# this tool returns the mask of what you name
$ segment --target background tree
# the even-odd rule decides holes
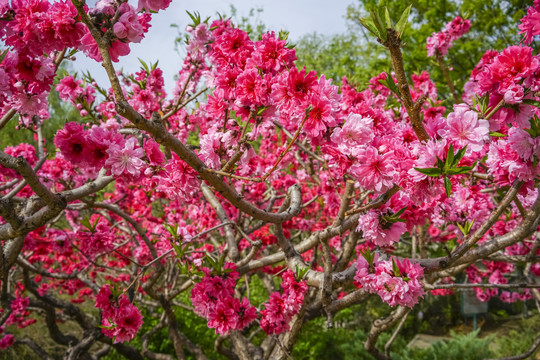
[[[450,98],[450,93],[440,67],[434,59],[426,57],[426,40],[433,32],[438,32],[451,20],[458,15],[471,20],[472,30],[453,46],[446,57],[447,66],[452,68],[451,76],[457,89],[462,89],[470,74],[470,70],[478,63],[486,50],[501,50],[520,41],[522,37],[515,32],[520,20],[526,13],[527,7],[532,5],[532,1],[508,0],[466,0],[458,2],[443,0],[421,0],[412,2],[411,19],[405,33],[403,57],[407,74],[420,73],[425,70],[430,72],[431,77],[438,85],[442,97]],[[346,76],[351,82],[365,86],[370,78],[383,71],[391,70],[390,58],[383,47],[369,39],[369,33],[360,24],[359,19],[369,17],[369,10],[380,3],[375,0],[360,0],[348,7],[347,18],[349,28],[346,34],[327,36],[316,34],[304,36],[296,44],[300,65],[305,65],[308,69],[323,73],[337,81]],[[391,14],[401,14],[410,3],[401,1],[380,1],[381,5],[387,6]],[[536,50],[539,45],[534,44]]]

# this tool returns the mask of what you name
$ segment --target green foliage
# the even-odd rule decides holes
[[[439,177],[440,175],[444,175],[444,183],[447,197],[450,197],[451,193],[451,183],[448,176],[460,174],[464,174],[473,169],[475,165],[469,166],[457,166],[463,157],[466,151],[466,146],[454,154],[453,144],[452,146],[451,144],[447,154],[446,160],[444,162],[437,156],[437,167],[429,168],[413,168],[417,171],[421,173],[430,177]]]
[[[324,73],[327,78],[334,79],[334,83],[340,82],[345,75],[350,83],[359,85],[362,88],[368,85],[368,81],[371,77],[380,73],[380,69],[388,69],[390,65],[383,53],[383,48],[374,41],[368,41],[366,34],[361,38],[362,32],[358,32],[357,29],[352,29],[347,34],[343,34],[331,36],[326,36],[315,33],[304,36],[297,42],[295,47],[298,58],[297,65],[301,67],[306,66],[307,70],[314,70],[320,73]]]
[[[492,357],[493,353],[489,348],[489,344],[493,341],[493,337],[478,338],[478,331],[474,331],[467,334],[456,334],[451,331],[451,339],[437,342],[427,349],[418,349],[404,348],[401,353],[394,354],[394,358],[400,360],[411,360],[415,359],[434,360],[480,360]]]
[[[536,316],[517,322],[515,329],[509,331],[506,336],[499,336],[495,338],[495,347],[498,357],[511,356],[523,353],[529,350],[529,349],[540,333],[540,315],[537,314]]]
[[[435,81],[443,97],[451,98],[442,72],[436,62],[428,57],[425,48],[426,40],[432,33],[441,31],[446,23],[458,15],[471,20],[472,26],[470,32],[455,42],[445,59],[447,66],[453,69],[451,76],[458,90],[462,89],[472,70],[486,50],[493,49],[498,50],[519,43],[518,26],[520,18],[524,16],[527,6],[532,5],[532,0],[465,0],[458,2],[442,0],[418,0],[414,1],[382,1],[380,5],[388,8],[389,17],[395,20],[401,16],[411,2],[413,6],[410,13],[408,24],[404,29],[404,43],[403,54],[406,74],[418,73],[427,70]],[[360,19],[371,17],[368,10],[377,8],[379,0],[357,0],[356,4],[349,6],[347,17],[350,23],[348,33],[329,37],[313,34],[308,35],[299,40],[296,47],[300,65],[324,74],[339,81],[344,75],[353,83],[365,86],[370,78],[391,67],[388,53],[360,23]],[[386,13],[378,14],[385,21]]]
[[[364,349],[363,344],[366,338],[365,332],[360,328],[354,328],[338,327],[331,329],[326,329],[326,318],[317,318],[305,325],[302,329],[297,343],[291,355],[295,360],[307,360],[311,359],[330,360],[348,360],[365,359],[370,360],[374,358]],[[337,318],[337,323],[340,323],[339,318]]]

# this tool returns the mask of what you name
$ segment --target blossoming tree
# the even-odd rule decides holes
[[[527,45],[540,33],[540,2],[530,8],[520,27],[525,43],[485,54],[473,71],[463,93],[451,87],[456,104],[447,110],[427,72],[406,76],[401,54],[408,9],[395,24],[377,8],[363,23],[390,52],[394,73],[374,76],[367,89],[358,89],[344,80],[339,88],[324,76],[295,67],[295,52],[281,34],[266,33],[256,42],[226,19],[210,22],[193,15],[185,56],[173,94],[166,94],[161,69],[146,64],[135,74],[119,73],[114,65],[150,30],[152,13],[166,9],[172,0],[139,0],[137,4],[116,0],[99,0],[93,9],[82,0],[0,0],[0,36],[5,44],[0,63],[0,129],[11,121],[35,135],[33,144],[23,143],[0,151],[1,324],[6,326],[0,347],[21,343],[45,359],[51,356],[31,338],[13,338],[9,326],[27,327],[42,317],[51,339],[65,349],[65,359],[100,358],[112,348],[131,359],[207,358],[207,349],[184,334],[174,308],[181,307],[200,315],[218,335],[214,349],[230,359],[286,359],[304,323],[324,315],[330,327],[336,313],[373,296],[395,308],[388,316],[373,323],[364,345],[376,358],[389,358],[375,346],[379,335],[403,319],[428,291],[441,296],[459,287],[472,287],[483,302],[495,295],[508,302],[534,298],[538,302],[540,200],[539,195],[540,121],[537,116],[540,85],[540,59]],[[51,139],[44,138],[42,128],[49,118],[47,97],[52,88],[79,110],[81,122],[69,122]],[[427,55],[435,57],[452,83],[443,59],[450,46],[474,24],[458,17],[427,41]],[[79,52],[103,64],[111,84],[98,84],[89,76],[56,78],[58,67]],[[174,346],[175,356],[150,350],[154,334],[165,328]],[[255,304],[249,291],[255,279],[265,287],[265,301]],[[141,349],[129,344],[145,320],[156,324],[141,336]],[[59,320],[70,320],[81,330],[71,333],[57,325]],[[509,280],[518,264],[525,265],[521,278]],[[454,283],[454,275],[465,272],[469,283]],[[57,153],[47,153],[46,144],[53,142]],[[88,313],[88,301],[97,311]]]

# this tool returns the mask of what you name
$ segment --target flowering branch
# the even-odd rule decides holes
[[[448,71],[448,69],[444,62],[444,59],[442,54],[438,51],[437,50],[436,57],[436,58],[441,69],[452,94],[454,101],[456,104],[460,102],[460,99],[456,91],[455,87]]]
[[[421,142],[426,142],[430,139],[424,127],[420,113],[420,108],[416,107],[412,99],[408,82],[404,69],[403,60],[401,50],[401,41],[400,34],[391,28],[387,28],[387,40],[382,43],[389,49],[393,66],[396,76],[400,93],[400,97],[407,111],[413,128],[416,135]]]
[[[203,194],[206,199],[210,204],[215,211],[218,217],[223,224],[227,223],[231,223],[223,207],[207,185],[203,183],[201,185],[201,189]],[[237,244],[235,240],[235,235],[233,232],[233,225],[226,225],[224,227],[227,244],[227,256],[233,261],[237,261],[240,255],[239,253]]]
[[[532,288],[540,288],[540,284],[520,283],[504,284],[482,283],[466,283],[460,284],[454,283],[452,284],[434,284],[436,285],[426,284],[425,287],[426,290],[443,289],[457,289],[464,288],[462,289],[479,288],[492,288],[509,289]]]
[[[453,251],[448,260],[448,265],[450,265],[462,256],[480,240],[499,218],[509,204],[514,200],[523,184],[521,181],[515,181],[514,183],[505,196],[482,225],[469,237],[465,239],[461,245],[460,245]]]

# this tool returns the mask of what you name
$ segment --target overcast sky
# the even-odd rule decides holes
[[[355,0],[240,0],[173,0],[170,7],[166,10],[153,15],[149,32],[140,44],[130,44],[131,52],[128,56],[120,57],[118,68],[122,67],[127,72],[137,71],[140,65],[138,57],[149,63],[159,60],[160,67],[164,72],[166,87],[169,92],[174,86],[173,76],[178,72],[182,59],[174,50],[174,40],[177,34],[176,29],[171,28],[170,24],[178,24],[182,31],[191,20],[185,11],[198,11],[204,19],[211,15],[214,19],[217,12],[230,14],[230,4],[236,8],[238,17],[247,16],[251,8],[261,8],[265,11],[256,15],[266,27],[277,32],[282,29],[290,32],[290,39],[294,41],[303,35],[315,32],[328,35],[342,33],[346,30],[345,16],[347,6]],[[75,71],[89,70],[99,83],[103,86],[107,86],[105,71],[96,61],[86,58],[83,54],[78,54],[78,58],[74,65]],[[89,1],[90,5],[95,1]],[[136,0],[131,3],[136,4]]]

